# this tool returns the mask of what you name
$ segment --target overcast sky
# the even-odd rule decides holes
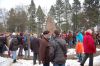
[[[31,0],[0,0],[0,8],[5,8],[9,10],[11,8],[15,7],[19,5],[29,5],[31,2]],[[39,4],[43,9],[44,9],[48,11],[50,9],[51,5],[55,4],[56,0],[34,0],[36,6],[37,8]],[[73,4],[73,0],[69,0],[71,4],[72,2]],[[79,0],[82,2],[83,2],[83,0]]]

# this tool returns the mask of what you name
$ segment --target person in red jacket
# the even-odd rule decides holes
[[[96,53],[96,49],[94,40],[92,36],[92,30],[90,29],[89,28],[86,32],[85,37],[84,35],[83,41],[84,53],[85,55],[80,65],[83,66],[84,66],[84,64],[88,57],[89,59],[89,66],[93,66],[93,54]]]

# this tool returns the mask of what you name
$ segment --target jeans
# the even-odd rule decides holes
[[[81,63],[82,59],[82,54],[81,53],[76,55],[78,55],[78,58]]]
[[[43,63],[43,66],[50,66],[49,63]]]
[[[65,64],[53,64],[53,66],[65,66]]]
[[[81,66],[84,66],[85,61],[86,63],[87,58],[89,58],[89,66],[93,66],[93,54],[85,54],[85,55],[81,63]]]
[[[28,57],[30,57],[30,46],[28,44]]]
[[[69,43],[69,48],[72,48],[73,44],[72,40],[70,40]]]
[[[21,56],[23,56],[23,45],[20,45],[19,47],[19,51],[18,55]]]
[[[25,58],[28,58],[28,50],[25,50]]]
[[[17,56],[16,51],[12,51],[12,59],[15,60],[17,59]]]

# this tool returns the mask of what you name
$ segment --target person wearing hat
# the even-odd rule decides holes
[[[15,63],[17,59],[17,55],[18,45],[18,41],[16,37],[16,33],[12,33],[12,38],[9,49],[11,51],[12,55],[13,63]]]
[[[94,40],[92,34],[92,30],[90,29],[89,28],[86,32],[86,33],[83,39],[83,42],[84,54],[85,55],[80,65],[83,66],[84,66],[85,61],[86,63],[87,58],[89,58],[89,66],[93,66],[93,54],[96,53],[96,49]]]

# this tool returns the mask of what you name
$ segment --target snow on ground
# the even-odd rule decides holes
[[[32,62],[32,60],[25,60],[21,59],[17,60],[17,63],[12,63],[13,60],[10,58],[6,58],[0,57],[0,66],[33,66],[33,60]],[[66,61],[66,65],[64,66],[80,66],[80,64],[81,63],[77,62],[77,60],[67,59]],[[98,56],[94,58],[94,66],[100,66],[100,65],[98,65],[100,62],[100,56]],[[34,65],[35,66],[42,66],[42,64],[38,65],[40,64],[38,64]],[[88,64],[88,59],[85,64],[87,66]],[[50,65],[51,66],[53,66],[51,62]]]
[[[67,52],[68,50],[67,55],[71,55],[76,54],[75,49],[73,48],[67,50]],[[33,56],[33,53],[30,49],[30,56]],[[100,51],[100,49],[98,48],[95,49],[98,51]],[[25,55],[24,49],[23,51],[23,55]],[[7,50],[4,54],[8,54]],[[18,55],[18,51],[19,51],[18,49],[17,53]]]
[[[76,54],[75,49],[68,49],[67,51],[67,55],[71,55]]]
[[[11,65],[12,59],[8,58],[6,58],[0,57],[0,66],[9,66],[10,63]]]
[[[97,51],[100,51],[100,48],[96,48]]]
[[[6,58],[0,57],[0,66],[33,66],[33,65],[33,61],[31,60],[25,60],[21,59],[17,60],[17,63],[11,63],[14,61],[10,58]],[[80,66],[80,64],[81,63],[77,62],[77,59],[73,60],[74,59],[67,59],[66,61],[66,65],[64,66]],[[96,56],[94,59],[94,66],[100,66],[100,65],[97,64],[100,64],[100,56]],[[75,51],[75,49],[68,49],[68,53],[66,54],[71,55],[76,54]],[[40,64],[37,62],[39,64],[34,65],[35,66],[42,66],[42,64],[38,65]],[[87,66],[89,61],[87,60],[85,64]],[[30,51],[31,56],[33,56],[33,52]],[[95,50],[100,51],[100,49],[98,48]],[[50,65],[51,66],[53,66],[51,62]],[[7,52],[4,53],[7,54]],[[18,51],[17,52],[18,54]],[[24,55],[24,52],[23,53]]]
[[[75,49],[73,47],[72,49],[68,49],[68,51],[67,55],[71,55],[76,54]],[[100,49],[98,48],[95,49],[98,51],[100,51]]]

